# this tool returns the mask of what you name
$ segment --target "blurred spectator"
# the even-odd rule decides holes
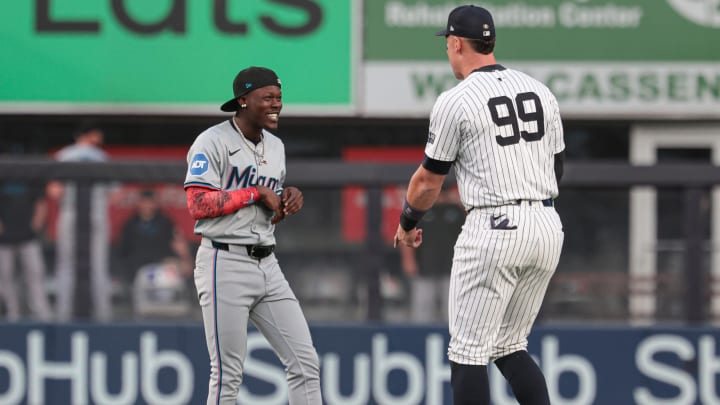
[[[14,281],[16,259],[22,264],[23,274],[27,287],[24,291],[28,306],[33,316],[38,320],[49,321],[52,317],[46,291],[45,278],[46,268],[38,235],[44,226],[47,214],[47,203],[44,198],[44,188],[39,184],[33,184],[15,181],[2,181],[0,185],[0,251],[0,293],[5,302],[7,319],[18,320],[22,312],[17,287]]]
[[[112,316],[111,298],[112,286],[109,274],[109,226],[107,205],[108,185],[104,184],[71,181],[66,183],[53,182],[48,185],[48,196],[59,201],[59,213],[57,229],[56,262],[56,283],[58,318],[63,321],[73,318],[85,318],[91,315],[94,319],[104,321],[110,320]],[[95,125],[85,124],[76,131],[74,143],[59,150],[55,157],[60,162],[107,162],[107,155],[101,148],[104,141],[104,132]],[[93,296],[91,305],[88,296]]]
[[[455,187],[442,191],[433,207],[423,218],[418,227],[423,230],[423,242],[417,249],[400,244],[401,264],[404,273],[408,278],[410,286],[410,319],[414,322],[434,322],[447,321],[448,315],[448,299],[450,272],[452,264],[454,244],[464,222],[466,216]]]
[[[140,268],[146,265],[163,263],[174,262],[183,278],[190,278],[192,271],[192,262],[189,244],[170,218],[162,212],[155,195],[154,191],[147,189],[141,191],[138,196],[135,212],[124,224],[121,232],[118,248],[118,258],[121,269],[119,275],[123,282],[132,284]]]

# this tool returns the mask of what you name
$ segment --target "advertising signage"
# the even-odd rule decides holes
[[[218,104],[229,97],[232,78],[243,66],[258,65],[274,68],[283,82],[286,114],[302,116],[325,115],[383,117],[427,117],[437,95],[458,83],[447,66],[444,39],[433,34],[445,25],[449,10],[465,2],[456,0],[167,0],[32,0],[1,2],[0,9],[5,21],[0,27],[0,113],[218,114]],[[496,54],[500,63],[526,71],[546,83],[557,94],[565,119],[720,119],[720,4],[715,0],[488,0],[480,3],[494,13],[498,36]]]
[[[3,324],[3,338],[0,342],[0,403],[5,405],[36,404],[139,404],[168,405],[205,403],[208,390],[209,361],[201,325],[139,324],[113,325],[33,325],[27,324]],[[720,400],[717,384],[720,365],[717,328],[538,327],[529,338],[528,350],[544,373],[551,402],[556,405],[595,404],[717,404]],[[422,325],[310,325],[320,361],[322,396],[326,405],[386,405],[409,404],[443,405],[451,403],[450,370],[446,352],[449,337],[444,326]],[[248,335],[243,381],[238,394],[238,404],[287,405],[288,390],[285,370],[262,335],[254,329]],[[494,405],[517,405],[516,401],[499,370],[492,365],[488,367],[491,400]]]
[[[496,55],[500,64],[524,70],[547,84],[557,95],[566,118],[716,118],[720,117],[720,7],[717,0],[540,0],[531,2],[515,0],[489,0],[481,3],[493,13],[497,32]],[[371,115],[427,116],[437,95],[457,83],[446,60],[445,43],[443,37],[435,37],[434,33],[445,26],[449,11],[464,2],[440,0],[409,1],[405,0],[365,1],[365,27],[364,114]]]
[[[352,58],[353,25],[350,0],[164,0],[152,1],[130,0],[29,0],[1,2],[0,10],[4,22],[0,26],[0,112],[218,113],[220,104],[232,95],[231,84],[235,74],[244,67],[254,65],[271,67],[284,83],[284,100],[288,110],[308,114],[353,111]],[[333,49],[332,58],[328,57],[328,49]]]

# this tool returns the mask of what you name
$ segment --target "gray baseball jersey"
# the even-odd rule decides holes
[[[274,253],[262,259],[250,257],[245,245],[271,245],[275,243],[274,226],[270,222],[273,213],[260,204],[253,204],[228,215],[198,220],[194,231],[203,236],[197,255],[194,277],[202,312],[211,369],[207,404],[236,404],[247,351],[247,323],[251,320],[267,339],[286,368],[290,404],[322,404],[319,377],[319,363],[306,320],[298,302],[283,274]],[[260,184],[281,193],[285,176],[285,154],[282,140],[264,130],[262,141],[255,146],[243,136],[231,119],[210,128],[198,136],[188,152],[188,170],[184,187],[198,186],[216,190],[230,191]]]
[[[523,73],[496,64],[475,70],[455,87],[443,93],[436,102],[431,114],[426,156],[434,160],[453,162],[461,199],[469,213],[456,243],[451,274],[449,311],[450,333],[449,359],[460,364],[487,364],[488,360],[526,349],[528,335],[541,305],[548,283],[558,263],[563,240],[562,226],[552,201],[559,193],[554,171],[554,155],[564,150],[563,132],[557,101],[546,86]]]
[[[206,130],[198,136],[188,152],[188,161],[189,167],[184,186],[199,186],[217,190],[231,191],[259,184],[281,193],[286,171],[284,145],[280,139],[267,131],[263,131],[263,140],[258,145],[254,145],[238,132],[230,119]],[[237,211],[235,214],[214,218],[201,219],[196,223],[195,232],[216,241],[233,244],[256,245],[271,245],[275,243],[274,228],[270,221],[273,214],[262,205],[255,204]]]

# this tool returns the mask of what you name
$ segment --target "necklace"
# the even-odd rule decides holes
[[[248,146],[253,153],[256,161],[256,165],[266,164],[267,162],[264,158],[264,137],[261,133],[260,141],[256,144],[253,143],[243,135],[245,134],[240,130],[234,119],[231,120],[234,127],[240,135],[245,144]]]

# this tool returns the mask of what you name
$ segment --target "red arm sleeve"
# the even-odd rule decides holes
[[[240,209],[253,204],[257,201],[259,194],[256,187],[249,187],[237,190],[228,191],[218,190],[213,190],[201,187],[188,187],[186,190],[187,203],[190,214],[195,219],[215,218],[233,213]]]

